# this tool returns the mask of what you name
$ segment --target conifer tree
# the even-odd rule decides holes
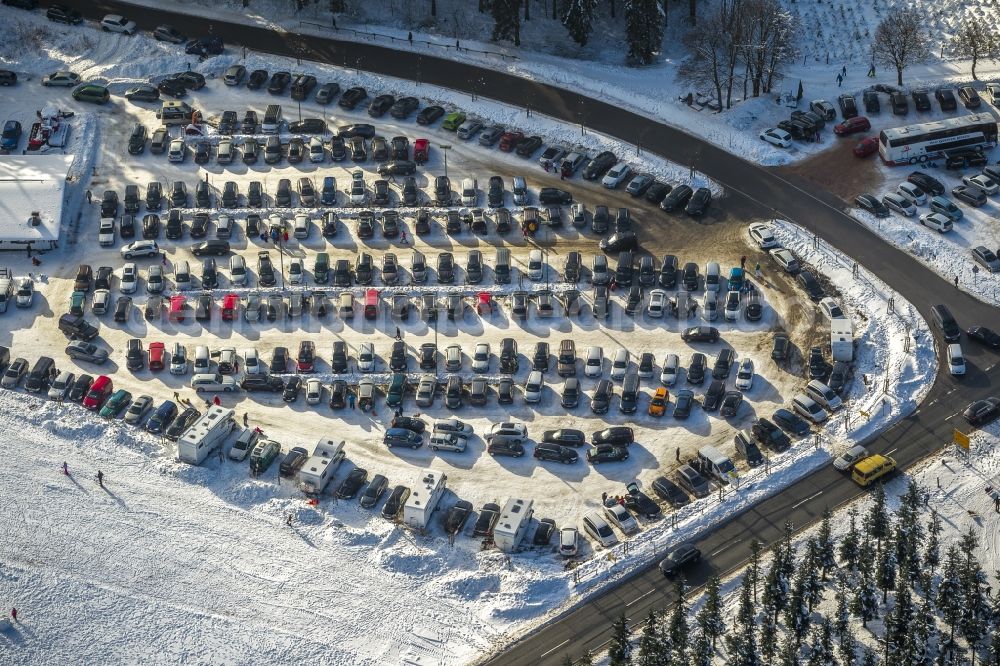
[[[1000,666],[1000,628],[994,626],[990,641],[990,648],[988,657],[985,666]]]
[[[896,568],[895,553],[893,549],[889,548],[884,548],[879,555],[876,567],[876,582],[878,586],[883,592],[883,597],[882,602],[884,606],[887,602],[888,591],[894,587],[896,583]]]
[[[861,662],[861,666],[878,666],[878,661],[877,657],[873,651],[870,648],[866,647],[863,649],[863,653]]]
[[[813,635],[809,647],[808,661],[807,662],[808,666],[830,666],[835,658],[832,637],[832,629],[828,619],[823,618],[820,623],[814,627]]]
[[[837,589],[835,595],[837,606],[835,616],[833,622],[833,632],[842,643],[845,635],[848,633],[850,619],[849,616],[849,602],[846,587],[845,576],[839,575],[837,583]]]
[[[862,573],[855,586],[854,593],[850,606],[851,612],[861,619],[864,627],[867,627],[867,622],[878,617],[878,605],[874,583],[869,573]]]
[[[717,576],[713,576],[706,584],[705,602],[697,617],[697,622],[703,633],[710,641],[713,652],[714,651],[717,639],[725,633],[726,626],[722,616],[722,605],[720,595],[720,589],[721,583]]]
[[[609,647],[609,662],[610,666],[628,666],[632,663],[631,658],[632,648],[630,640],[630,631],[626,617],[622,614],[613,622],[613,632]]]
[[[965,601],[961,573],[963,563],[958,549],[955,545],[951,545],[946,554],[944,568],[937,592],[937,605],[941,616],[949,631],[949,641],[953,641],[956,628],[961,620]]]
[[[763,596],[763,603],[773,614],[773,621],[777,623],[778,616],[786,607],[788,596],[788,583],[783,574],[779,562],[774,560],[765,580]]]
[[[592,652],[588,649],[583,654],[579,661],[578,666],[593,666],[593,656]]]
[[[703,631],[699,631],[696,635],[690,653],[690,666],[711,666],[713,651],[710,637]]]
[[[877,556],[876,550],[868,533],[864,533],[859,547],[858,564],[858,569],[861,574],[872,576],[874,573]]]
[[[857,509],[853,506],[849,511],[849,527],[847,533],[841,538],[839,546],[839,557],[849,571],[854,571],[858,565],[858,561],[860,545],[860,536],[857,529],[856,519],[857,517]]]
[[[823,599],[824,585],[820,573],[822,565],[822,548],[817,539],[811,538],[807,545],[807,553],[803,563],[804,576],[803,597],[809,612],[811,613],[816,604]]]
[[[660,13],[661,9],[657,0],[625,0],[626,40],[629,48],[628,53],[630,59],[642,65],[651,64],[656,53],[660,52],[663,36],[663,21]]]
[[[779,656],[778,661],[778,666],[799,666],[800,662],[799,658],[800,644],[793,634],[789,634],[786,638]]]
[[[822,580],[826,582],[828,571],[837,567],[834,542],[832,536],[832,530],[830,521],[832,514],[828,508],[824,510],[822,522],[817,536],[818,546],[819,563],[822,573]]]
[[[494,21],[494,26],[492,37],[493,41],[507,40],[513,42],[515,46],[520,46],[520,0],[491,0],[491,10]]]
[[[760,581],[760,571],[761,543],[756,538],[751,541],[751,551],[747,571],[752,587],[752,591],[753,603],[756,605],[758,601],[757,592],[758,584]]]
[[[734,631],[726,635],[726,643],[730,656],[729,661],[732,666],[760,666],[761,662],[756,643],[755,624],[756,613],[752,593],[752,583],[749,571],[743,577],[741,584],[740,600],[736,616]]]
[[[927,539],[924,554],[924,567],[932,573],[935,571],[940,563],[939,540],[939,536],[943,529],[939,515],[936,511],[932,511],[931,519],[927,528]]]
[[[581,46],[586,46],[593,29],[594,9],[596,5],[596,0],[562,0],[562,21],[572,39]]]
[[[881,554],[883,543],[890,535],[890,523],[886,507],[886,497],[884,488],[881,484],[877,484],[873,504],[869,511],[867,519],[865,522],[867,532],[876,542],[877,555]]]
[[[671,615],[668,632],[669,639],[674,661],[679,664],[686,664],[686,654],[689,632],[687,620],[687,610],[683,594],[684,588],[683,578],[679,578],[676,587],[678,599]]]
[[[838,653],[841,666],[854,666],[858,663],[857,656],[857,640],[852,633],[846,632],[842,637],[838,649]]]
[[[562,662],[561,666],[574,666],[574,663],[572,658],[567,654],[565,654]]]
[[[800,643],[807,632],[810,624],[810,613],[806,604],[805,594],[807,567],[803,566],[799,570],[794,580],[785,613],[785,623],[790,632],[795,636],[796,643]]]
[[[885,640],[887,654],[896,654],[903,651],[907,636],[912,632],[911,624],[914,612],[913,604],[908,582],[909,578],[905,568],[899,572],[896,583],[894,594],[894,605],[891,611],[887,614]]]
[[[644,623],[642,633],[640,637],[634,661],[636,666],[669,666],[673,663],[670,653],[669,639],[666,637],[660,622],[651,609]]]
[[[765,601],[761,616],[759,621],[760,627],[760,652],[762,660],[765,664],[771,664],[778,649],[778,637],[777,612],[772,605]]]

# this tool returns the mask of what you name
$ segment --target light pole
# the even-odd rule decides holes
[[[448,176],[447,155],[452,147],[450,144],[439,144],[437,147],[443,151],[444,161],[444,174],[446,178]]]

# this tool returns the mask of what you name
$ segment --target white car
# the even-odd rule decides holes
[[[472,371],[478,373],[484,373],[489,371],[489,364],[491,353],[489,343],[477,343],[472,359]]]
[[[17,291],[15,303],[17,308],[25,308],[29,307],[33,304],[34,288],[34,281],[30,278],[23,278],[21,281]]]
[[[526,380],[524,390],[524,401],[527,403],[536,403],[540,402],[542,392],[544,384],[543,376],[541,371],[534,370],[530,372]]]
[[[940,233],[945,233],[951,230],[953,225],[951,219],[940,213],[926,213],[919,218],[921,224]]]
[[[243,350],[244,364],[244,372],[246,375],[267,374],[268,369],[264,363],[262,363],[258,351],[254,348],[248,348]]]
[[[787,273],[792,274],[798,273],[801,267],[797,258],[790,250],[783,248],[775,248],[770,251],[769,254],[778,266]]]
[[[727,294],[724,310],[724,316],[726,320],[735,321],[739,319],[741,300],[741,295],[739,291],[735,290],[730,290]]]
[[[817,424],[825,421],[828,417],[827,412],[814,400],[803,393],[799,393],[794,396],[792,400],[792,406],[794,411],[800,416],[807,420]]]
[[[169,370],[170,374],[178,375],[182,375],[187,373],[188,364],[186,347],[180,343],[175,342],[173,346],[170,358],[170,365]]]
[[[615,189],[632,173],[631,168],[626,162],[619,162],[611,168],[603,178],[602,185],[608,189]]]
[[[323,391],[322,382],[317,378],[309,378],[306,383],[306,388],[305,392],[306,396],[306,403],[310,405],[316,405],[320,403],[322,399]]]
[[[47,75],[42,78],[42,86],[77,86],[81,81],[81,77],[76,73],[68,71],[59,71]]]
[[[969,176],[963,176],[962,181],[965,185],[978,188],[988,195],[993,195],[1000,191],[1000,184],[984,174]]]
[[[132,262],[128,262],[123,265],[122,274],[120,281],[120,289],[122,293],[128,294],[132,294],[136,292],[138,283],[138,270],[136,264]]]
[[[650,299],[647,308],[647,316],[651,318],[661,318],[663,317],[667,296],[665,291],[661,289],[655,289],[650,292]]]
[[[92,312],[97,315],[105,315],[108,310],[110,302],[110,291],[107,289],[99,289],[94,292],[91,308]]]
[[[665,386],[673,386],[677,381],[679,365],[679,355],[671,353],[666,355],[662,367],[660,378],[661,383]]]
[[[985,91],[986,95],[994,105],[997,105],[1000,100],[1000,84],[996,83],[987,83],[985,87]]]
[[[136,23],[119,15],[113,14],[108,14],[101,20],[100,24],[103,31],[120,33],[128,35],[134,35],[137,29]]]
[[[917,210],[913,202],[909,199],[896,192],[892,192],[883,196],[882,201],[884,205],[900,214],[908,217],[916,215]]]
[[[449,418],[447,419],[438,419],[433,424],[433,432],[437,432],[459,434],[466,436],[473,434],[473,427],[470,425],[456,418]]]
[[[101,247],[108,247],[114,245],[115,235],[115,227],[113,218],[105,218],[100,220],[98,234],[98,242]]]
[[[240,434],[228,452],[228,457],[233,460],[240,461],[244,460],[252,451],[255,447],[261,434],[255,429],[245,428]]]
[[[911,201],[914,205],[919,206],[926,204],[927,198],[926,193],[920,188],[914,184],[908,181],[899,184],[897,188],[897,193]]]
[[[612,380],[620,380],[624,378],[628,368],[630,360],[630,355],[628,350],[620,346],[616,351],[612,365],[611,373],[610,375]]]
[[[502,437],[521,441],[527,438],[527,427],[524,423],[518,422],[501,422],[493,424],[490,431],[484,435],[484,439],[488,442],[496,437]]]
[[[586,206],[582,203],[573,203],[570,208],[571,212],[571,219],[574,226],[582,226],[586,224]]]
[[[748,236],[762,249],[767,249],[777,247],[778,243],[769,225],[762,223],[753,223],[748,228]]]
[[[230,259],[230,280],[234,286],[247,286],[247,272],[245,260],[241,255],[232,255]]]
[[[351,173],[351,184],[349,189],[350,201],[351,205],[364,205],[367,201],[367,190],[365,184],[363,171],[357,170]]]
[[[564,557],[571,557],[577,554],[578,550],[579,533],[576,527],[565,527],[560,530],[559,545],[559,554]]]
[[[317,163],[324,161],[325,155],[324,143],[321,137],[314,136],[310,139],[309,146],[309,156],[310,162]]]
[[[163,267],[160,265],[153,265],[148,267],[146,279],[146,288],[148,293],[154,294],[163,293],[165,286]]]
[[[124,259],[131,259],[135,257],[152,257],[158,255],[160,251],[156,242],[152,240],[140,240],[131,242],[121,248],[120,253]]]
[[[531,250],[529,253],[528,262],[528,277],[533,281],[541,281],[543,276],[543,255],[541,250],[536,248]]]
[[[308,214],[300,213],[295,215],[293,227],[293,234],[296,239],[308,239],[310,227]]]
[[[52,383],[47,394],[49,399],[60,401],[64,399],[71,388],[75,377],[73,372],[67,371],[61,371]]]
[[[754,376],[754,365],[751,359],[747,358],[740,363],[737,373],[735,385],[736,389],[746,392],[752,388]]]
[[[435,451],[443,450],[450,451],[461,452],[465,451],[467,444],[465,436],[456,433],[440,432],[433,432],[428,442],[429,447]]]
[[[761,132],[759,136],[760,139],[775,146],[786,148],[790,147],[792,143],[792,136],[787,131],[777,128],[770,128]]]
[[[193,376],[190,385],[197,393],[208,392],[231,392],[236,391],[238,387],[236,379],[232,376],[226,376],[216,373],[198,373]]]
[[[590,377],[599,377],[603,371],[603,348],[599,346],[591,346],[588,351],[585,367],[585,376]]]
[[[374,345],[370,342],[365,342],[360,345],[358,356],[358,371],[366,373],[374,372],[375,366],[375,360]]]
[[[186,157],[187,151],[186,144],[183,139],[175,139],[170,142],[168,150],[168,162],[180,163],[184,162]]]
[[[838,471],[845,472],[850,471],[854,464],[870,455],[868,451],[864,446],[856,445],[834,460],[833,465]]]
[[[604,507],[604,513],[611,524],[617,527],[623,533],[627,535],[635,533],[639,531],[639,526],[634,516],[623,506],[617,503]]]
[[[846,317],[842,309],[836,301],[831,297],[825,297],[820,301],[819,306],[824,315],[830,320],[839,319],[845,319]]]
[[[297,257],[290,261],[288,269],[289,283],[292,285],[301,285],[304,281],[305,272],[303,260]]]

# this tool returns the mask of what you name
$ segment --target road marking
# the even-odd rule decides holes
[[[896,447],[886,451],[884,455],[888,456],[892,454],[899,449]]]
[[[743,539],[735,539],[722,546],[710,554],[709,557],[713,557],[717,555],[727,549],[743,541]]]
[[[543,658],[565,645],[569,642],[569,638],[546,652],[541,654],[539,658]]]
[[[957,412],[945,418],[944,421],[948,421],[962,414],[962,412]]]
[[[810,496],[792,505],[791,505],[790,509],[794,509],[817,497],[824,492],[821,490]]]
[[[656,591],[656,588],[653,588],[646,593],[627,603],[625,606],[628,607],[639,601],[649,595]]]

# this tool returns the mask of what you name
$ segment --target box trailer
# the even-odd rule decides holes
[[[178,460],[197,465],[204,461],[206,457],[221,446],[223,442],[233,431],[237,426],[232,409],[214,405],[183,434],[178,443]]]
[[[853,361],[854,344],[852,322],[848,319],[833,319],[831,322],[831,351],[833,360],[849,362]]]
[[[533,512],[533,500],[511,498],[507,502],[493,531],[494,542],[499,549],[505,552],[513,552],[528,530]]]
[[[433,513],[446,489],[447,476],[440,472],[429,469],[424,469],[404,506],[403,513],[403,521],[406,525],[419,529],[425,529],[429,524]]]
[[[307,460],[298,473],[298,486],[303,492],[313,495],[321,494],[334,475],[337,469],[345,457],[345,442],[340,440],[339,444],[330,438],[321,438],[317,444],[313,453]]]

